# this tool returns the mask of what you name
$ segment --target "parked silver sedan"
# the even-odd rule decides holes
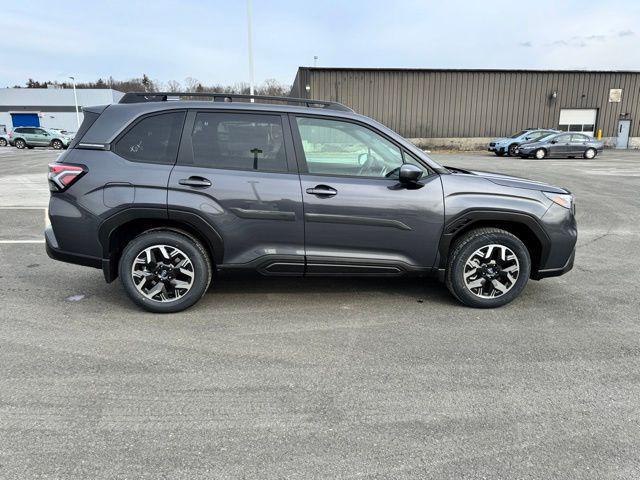
[[[533,141],[522,143],[517,147],[516,154],[523,158],[533,157],[539,159],[547,157],[573,158],[578,157],[589,159],[593,158],[603,150],[603,142],[594,139],[594,138],[582,133],[575,133],[566,132],[557,134],[553,133]]]

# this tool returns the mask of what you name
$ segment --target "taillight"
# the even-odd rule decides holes
[[[55,164],[49,164],[49,171],[48,176],[50,191],[61,191],[67,188],[82,176],[85,172],[84,168],[77,166],[68,165],[53,163]]]
[[[13,132],[9,132],[8,135],[9,138],[12,138],[13,134]]]

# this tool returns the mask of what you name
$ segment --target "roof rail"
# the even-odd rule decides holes
[[[179,100],[184,97],[193,97],[210,98],[214,101],[223,102],[232,102],[237,99],[242,100],[262,100],[280,102],[288,104],[294,104],[311,107],[353,112],[352,109],[338,102],[290,97],[221,93],[195,92],[129,92],[122,97],[119,102],[121,104],[168,101]]]

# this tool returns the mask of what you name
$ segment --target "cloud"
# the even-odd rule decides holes
[[[532,42],[530,41],[525,41],[523,42],[519,42],[518,45],[522,47],[532,47]]]
[[[623,30],[618,32],[618,36],[620,37],[624,37],[631,36],[635,35],[635,32],[629,29],[625,30]]]

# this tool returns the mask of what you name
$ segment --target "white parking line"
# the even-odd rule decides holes
[[[0,244],[44,244],[46,240],[0,240]]]

